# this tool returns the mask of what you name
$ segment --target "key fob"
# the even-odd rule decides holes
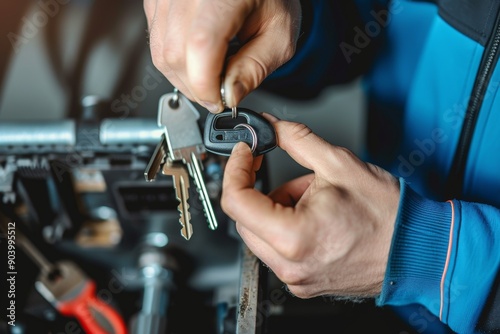
[[[274,127],[260,114],[249,109],[243,108],[238,108],[238,116],[233,119],[231,110],[227,109],[219,114],[215,114],[209,113],[205,121],[204,136],[204,143],[206,150],[215,154],[227,156],[231,154],[233,148],[237,143],[242,141],[248,144],[252,149],[255,156],[264,154],[274,149],[277,145],[276,135]]]

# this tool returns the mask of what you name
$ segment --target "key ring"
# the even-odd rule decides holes
[[[226,101],[225,94],[224,82],[221,82],[221,89],[220,87],[221,97],[222,103],[224,107],[227,107]],[[237,118],[238,116],[238,111],[236,106],[233,106],[231,109],[232,114],[232,118]]]
[[[221,86],[220,90],[222,103],[224,107],[226,107],[225,92],[224,83],[222,80],[221,85]]]
[[[242,123],[237,125],[232,129],[235,129],[239,127],[243,127],[249,130],[251,134],[252,138],[252,141],[251,152],[254,153],[257,147],[258,138],[255,130],[251,125],[244,123]]]
[[[171,108],[173,109],[177,109],[179,106],[179,91],[178,89],[174,87],[174,91],[173,92],[174,94],[172,98],[168,102]]]

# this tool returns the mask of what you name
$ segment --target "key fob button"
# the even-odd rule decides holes
[[[254,155],[262,155],[274,149],[277,145],[276,134],[273,126],[263,116],[256,112],[245,108],[238,108],[238,118],[232,118],[232,111],[228,109],[218,114],[208,114],[205,122],[204,137],[204,144],[208,152],[220,155],[229,156],[234,146],[241,141],[245,142],[251,147],[255,145]],[[254,134],[246,127],[236,126],[243,123],[249,124],[255,132]],[[255,135],[257,139],[257,144],[253,143]]]

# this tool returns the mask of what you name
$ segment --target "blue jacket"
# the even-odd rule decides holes
[[[388,5],[382,1],[311,1],[303,1],[304,17],[304,30],[296,56],[266,81],[263,86],[290,96],[308,98],[314,96],[325,86],[348,80],[362,73],[369,102],[367,159],[389,170],[401,180],[401,199],[383,288],[376,300],[378,305],[401,307],[417,305],[426,309],[457,333],[486,333],[500,330],[500,297],[498,272],[500,264],[500,97],[497,93],[500,81],[500,68],[497,64],[500,44],[500,2],[492,0],[394,1]],[[414,308],[406,318],[420,332],[434,332]]]

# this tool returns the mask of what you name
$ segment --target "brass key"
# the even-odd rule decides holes
[[[177,200],[179,201],[178,210],[180,214],[179,221],[181,225],[181,234],[186,240],[190,239],[193,233],[192,225],[190,221],[191,217],[189,210],[189,205],[188,201],[189,197],[189,174],[184,164],[167,159],[167,162],[163,165],[162,174],[172,176]]]
[[[164,126],[165,136],[168,148],[168,158],[172,161],[178,161],[183,163],[186,167],[189,174],[193,179],[197,189],[209,227],[214,231],[217,227],[217,222],[213,208],[208,194],[203,176],[203,167],[202,160],[206,155],[206,151],[197,121],[200,116],[198,112],[191,102],[185,97],[178,92],[164,95],[161,99],[159,104],[158,119],[159,124]]]

